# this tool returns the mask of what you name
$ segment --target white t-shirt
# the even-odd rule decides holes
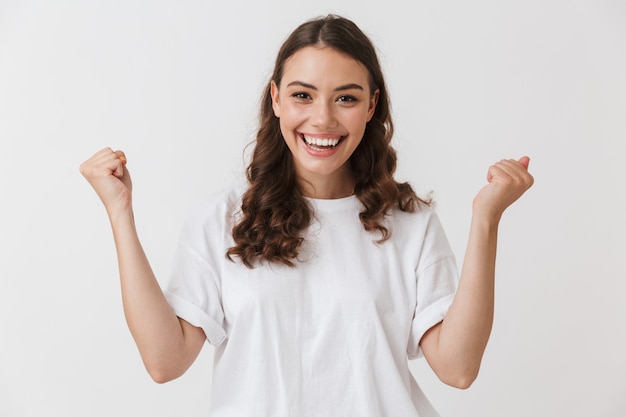
[[[314,211],[315,221],[304,233],[305,240],[296,267],[264,263],[253,269],[227,259],[224,252],[233,245],[231,233],[233,220],[241,205],[241,190],[231,190],[216,195],[196,207],[190,214],[182,233],[173,275],[165,293],[168,301],[178,316],[203,329],[209,342],[216,347],[211,402],[211,417],[429,417],[438,415],[421,391],[409,370],[407,360],[421,356],[418,344],[424,333],[444,318],[455,292],[458,274],[454,257],[437,216],[431,208],[420,208],[414,214],[393,209],[384,220],[391,233],[390,240],[377,245],[380,233],[366,232],[357,215],[363,207],[356,197],[328,200],[308,199]]]

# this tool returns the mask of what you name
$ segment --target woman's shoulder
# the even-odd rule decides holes
[[[397,205],[385,219],[391,230],[393,238],[401,242],[418,241],[428,241],[431,239],[440,239],[445,236],[444,229],[435,206],[432,204],[419,203],[412,211],[402,211]]]
[[[427,203],[421,200],[414,202],[412,209],[402,209],[398,204],[394,205],[389,214],[389,217],[398,222],[421,222],[428,222],[432,219],[437,217],[434,203]]]

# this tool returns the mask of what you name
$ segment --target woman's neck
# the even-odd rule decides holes
[[[351,175],[348,177],[338,177],[321,179],[317,178],[315,182],[310,179],[299,178],[299,184],[301,191],[305,197],[320,199],[336,199],[348,197],[354,194],[354,180]]]

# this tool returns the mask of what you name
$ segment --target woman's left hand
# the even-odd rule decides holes
[[[475,197],[473,203],[474,214],[498,221],[505,210],[521,196],[525,191],[531,187],[534,181],[533,177],[528,171],[530,158],[525,156],[517,160],[509,159],[500,161],[489,167],[487,176],[488,184],[483,187]]]

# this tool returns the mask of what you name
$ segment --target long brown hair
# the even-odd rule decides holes
[[[323,46],[332,48],[355,59],[367,68],[370,76],[370,92],[380,91],[374,115],[367,125],[361,142],[349,159],[349,163],[355,178],[355,194],[365,208],[358,215],[366,231],[379,231],[381,236],[378,242],[386,241],[390,236],[390,231],[381,223],[384,216],[396,203],[400,210],[413,212],[419,203],[430,204],[419,198],[408,183],[397,183],[393,177],[396,167],[397,156],[390,144],[393,133],[393,126],[387,89],[374,46],[366,35],[352,21],[339,16],[329,15],[303,23],[284,42],[277,56],[273,74],[263,94],[260,113],[260,123],[251,162],[246,171],[249,186],[242,199],[241,216],[231,232],[236,244],[225,253],[231,259],[236,255],[247,267],[252,268],[256,262],[282,263],[293,267],[303,240],[302,232],[311,222],[313,214],[298,184],[291,154],[281,135],[279,119],[273,114],[271,92],[271,79],[280,87],[285,62],[300,49],[309,46]]]

